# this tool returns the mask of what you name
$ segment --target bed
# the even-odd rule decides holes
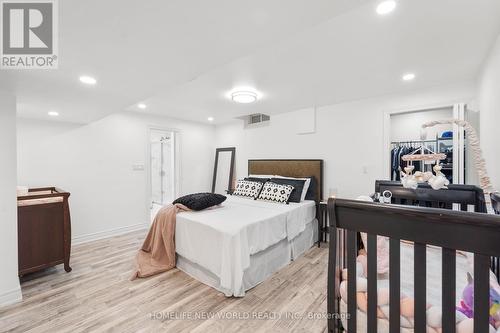
[[[222,292],[227,296],[243,297],[246,291],[254,287],[280,269],[287,265],[314,245],[318,232],[318,226],[316,221],[317,207],[322,191],[322,160],[249,160],[248,174],[257,175],[278,175],[292,177],[315,177],[317,185],[315,193],[315,200],[306,200],[299,203],[279,204],[231,196],[219,207],[197,212],[182,212],[177,215],[176,237],[177,267],[194,278]]]
[[[477,333],[491,332],[489,325],[489,285],[499,288],[490,269],[490,258],[500,256],[500,217],[466,210],[462,205],[462,211],[453,211],[449,209],[378,204],[347,200],[332,200],[327,204],[330,221],[330,247],[328,285],[328,313],[332,316],[328,321],[329,332],[336,332],[344,328],[349,332],[468,332],[473,330]],[[473,273],[475,292],[473,321],[465,318],[455,309],[458,297],[467,283],[466,272]],[[377,235],[389,237],[389,274],[382,278],[377,270]],[[357,259],[358,249],[358,232],[368,233],[366,265],[361,267]],[[413,299],[411,305],[414,310],[410,322],[403,316],[401,299],[406,295]],[[337,246],[338,230],[345,230],[348,235],[345,255]],[[380,315],[381,292],[385,288],[389,302],[386,315]],[[438,204],[436,199],[423,200],[421,196],[417,203],[422,206],[449,206],[449,204]],[[358,298],[360,289],[366,290],[366,306],[358,306],[365,300]],[[439,320],[439,329],[435,329],[428,323]],[[429,312],[428,304],[440,312]],[[462,321],[470,326],[470,330],[461,326]],[[359,279],[360,270],[367,280]],[[414,200],[419,198],[408,198],[405,200]],[[395,188],[393,194],[399,190]]]

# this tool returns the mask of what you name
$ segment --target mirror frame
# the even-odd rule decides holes
[[[213,178],[212,187],[212,193],[215,193],[215,189],[216,183],[219,153],[222,152],[231,152],[231,156],[230,169],[228,185],[227,191],[230,192],[231,190],[232,183],[234,171],[235,159],[235,152],[236,148],[234,147],[229,147],[225,148],[216,148],[215,161]]]

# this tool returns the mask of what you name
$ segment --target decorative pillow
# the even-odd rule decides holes
[[[236,187],[232,195],[245,197],[249,197],[255,199],[259,196],[259,192],[260,193],[263,186],[263,182],[258,182],[242,180],[238,180]]]
[[[301,198],[303,190],[306,180],[295,179],[287,178],[272,178],[270,181],[277,184],[286,185],[290,185],[294,187],[294,188],[287,202],[291,202],[300,203],[302,198]],[[305,198],[305,193],[304,196]]]
[[[173,200],[173,204],[179,203],[191,209],[197,211],[201,210],[217,205],[219,205],[226,200],[226,196],[220,194],[208,193],[196,193],[194,194],[190,194],[179,198],[174,201]]]
[[[293,177],[287,177],[278,175],[272,178],[288,179],[305,181],[303,187],[302,186],[302,191],[300,199],[300,201],[302,201],[306,200],[306,195],[310,186],[311,181],[311,177],[299,177],[301,178]]]
[[[247,177],[243,179],[246,181],[259,182],[264,184],[265,183],[271,179],[269,178],[252,177]]]
[[[315,200],[316,196],[317,185],[316,178],[313,176],[308,178],[310,178],[310,184],[307,191],[305,198],[305,200]],[[321,200],[321,198],[318,198],[318,200]],[[323,195],[322,193],[321,195]]]
[[[258,197],[258,201],[259,200],[269,201],[279,203],[288,203],[288,200],[294,188],[293,186],[289,185],[284,185],[278,184],[271,182],[266,182],[261,192]]]

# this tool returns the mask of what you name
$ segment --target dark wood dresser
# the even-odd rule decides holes
[[[19,276],[61,264],[64,264],[64,268],[66,272],[70,272],[71,226],[69,204],[68,199],[71,194],[55,187],[29,189],[28,195],[18,195],[18,258]]]

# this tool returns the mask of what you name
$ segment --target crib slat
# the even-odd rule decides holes
[[[500,282],[500,258],[498,257],[492,257],[492,264],[491,266],[494,273],[496,277],[498,282]]]
[[[390,288],[389,307],[389,329],[390,333],[400,333],[400,240],[391,238],[390,241],[389,268],[389,284]]]
[[[367,285],[368,290],[367,309],[368,309],[367,328],[368,333],[377,333],[377,236],[372,234],[368,234],[367,239],[367,248],[368,256],[367,271],[368,269],[367,276],[368,280]]]
[[[468,211],[468,205],[465,203],[461,203],[460,206],[460,210],[463,211]]]
[[[348,296],[348,311],[349,317],[347,330],[350,332],[357,332],[357,300],[356,302],[357,294],[356,282],[357,274],[356,269],[357,247],[357,232],[348,229],[347,234],[347,259],[348,281],[348,288],[347,292]]]
[[[335,210],[335,201],[329,199],[328,204],[329,232],[329,253],[328,268],[327,291],[327,312],[331,315],[328,319],[328,333],[336,333],[339,329],[339,320],[334,317],[335,314],[339,313],[338,298],[338,287],[337,280],[338,276],[337,271],[337,245],[338,247],[337,238],[337,228],[336,226],[337,222]]]
[[[426,333],[427,329],[426,328],[426,244],[414,243],[414,293],[415,297],[414,312],[414,333]]]
[[[455,317],[456,288],[456,251],[452,249],[444,248],[442,250],[442,333],[455,333],[456,329]]]
[[[474,254],[474,332],[476,333],[489,332],[489,258],[490,257],[478,254]]]

